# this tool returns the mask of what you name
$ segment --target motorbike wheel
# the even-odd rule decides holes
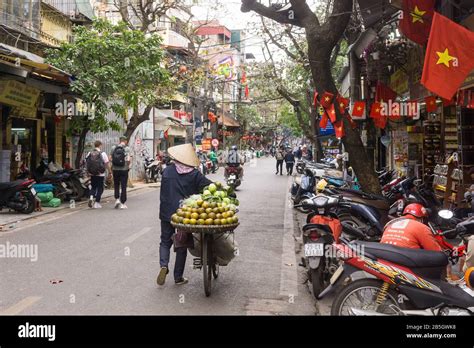
[[[24,193],[24,197],[26,200],[26,207],[25,207],[22,209],[16,210],[19,212],[25,214],[30,214],[34,211],[35,207],[36,199],[34,195],[29,191]]]
[[[383,283],[382,281],[374,279],[361,279],[351,283],[340,291],[335,298],[331,310],[331,316],[345,316],[354,315],[350,309],[353,308],[362,310],[373,311],[389,315],[397,315],[401,309],[408,309],[407,305],[403,303],[398,303],[397,299],[399,294],[394,290],[390,288],[387,294],[384,302],[380,305],[376,305],[376,299]],[[355,302],[359,301],[358,307],[355,307]]]
[[[313,295],[316,299],[322,291],[326,288],[324,278],[324,274],[323,261],[325,260],[321,260],[320,266],[318,268],[309,270],[312,287],[312,288]]]
[[[66,199],[69,200],[79,201],[84,197],[85,191],[80,182],[80,181],[74,178],[71,178],[71,179],[65,182],[68,187],[72,192],[72,194],[66,196]]]

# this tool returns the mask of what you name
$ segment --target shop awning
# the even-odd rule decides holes
[[[173,101],[175,101],[186,104],[188,102],[185,96],[181,94],[177,93],[172,96],[170,100]]]
[[[29,52],[4,44],[0,44],[0,62],[17,68],[19,67],[28,71],[33,74],[46,79],[52,79],[68,84],[71,82],[71,75],[49,64],[45,63],[43,58]]]
[[[240,127],[240,123],[234,119],[230,117],[223,115],[225,116],[219,116],[219,124],[222,125],[222,124],[227,127]]]

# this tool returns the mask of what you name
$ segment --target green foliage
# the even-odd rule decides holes
[[[300,137],[303,136],[303,131],[296,117],[293,107],[288,103],[284,103],[281,107],[278,120],[279,124],[291,130],[294,136]],[[305,120],[305,121],[309,123],[309,120],[306,114],[303,113],[302,116]]]
[[[70,43],[64,43],[57,49],[48,49],[46,61],[73,75],[72,90],[77,95],[86,103],[94,105],[95,109],[95,118],[73,117],[72,128],[76,131],[86,128],[94,132],[104,131],[110,128],[116,130],[120,129],[118,120],[127,116],[127,110],[138,109],[140,105],[152,105],[162,98],[168,97],[158,92],[160,88],[169,88],[170,78],[164,64],[164,51],[162,47],[162,39],[157,35],[146,35],[138,30],[130,30],[124,22],[115,25],[105,20],[95,20],[91,27],[81,26],[74,26],[74,41]],[[105,117],[111,112],[115,113],[117,119],[110,121]]]

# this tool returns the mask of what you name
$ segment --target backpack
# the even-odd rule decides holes
[[[126,157],[125,149],[124,147],[119,145],[114,150],[112,154],[112,164],[115,166],[120,167],[124,167],[126,163],[125,159]]]
[[[87,170],[91,175],[96,176],[104,173],[106,169],[104,161],[102,157],[102,153],[96,150],[95,150],[90,153],[86,159],[86,162]]]

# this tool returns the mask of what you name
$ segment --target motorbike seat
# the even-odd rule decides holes
[[[18,186],[23,183],[23,180],[15,180],[17,181],[9,182],[0,183],[0,190],[5,190]]]
[[[69,175],[65,173],[63,174],[56,174],[44,175],[41,179],[41,181],[52,181],[61,180],[66,178],[70,176]]]
[[[303,233],[304,233],[310,230],[317,229],[323,230],[327,233],[332,234],[332,231],[330,226],[328,225],[318,224],[311,223],[304,225],[302,229]]]
[[[359,190],[355,190],[347,188],[339,188],[339,190],[345,192],[356,195],[360,196],[368,200],[377,200],[386,201],[386,199],[384,196],[368,193]]]
[[[404,266],[414,268],[443,267],[448,265],[448,257],[442,252],[419,249],[403,248],[387,244],[378,243],[372,242],[356,241],[353,243],[362,246],[367,253],[381,259],[395,263]]]

